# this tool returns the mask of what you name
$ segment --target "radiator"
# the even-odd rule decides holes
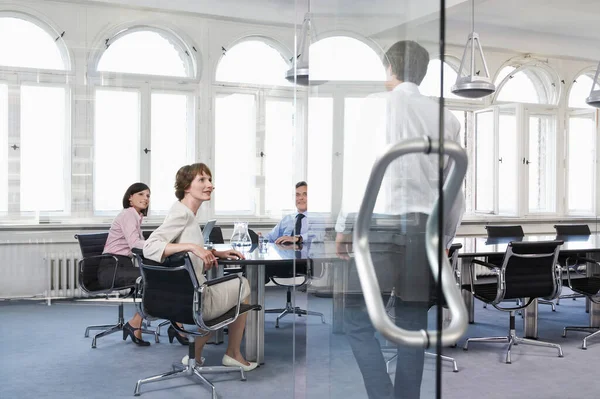
[[[44,257],[47,273],[47,289],[45,294],[47,300],[60,297],[64,298],[83,297],[85,295],[79,285],[78,276],[78,264],[80,255],[70,252],[58,252],[54,253],[46,253]]]

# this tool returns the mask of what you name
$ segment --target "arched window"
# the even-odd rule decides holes
[[[292,181],[294,172],[291,154],[295,142],[294,107],[292,85],[285,78],[285,73],[291,66],[291,53],[286,54],[283,46],[266,37],[255,36],[245,38],[225,50],[217,66],[215,78],[217,83],[235,83],[234,88],[224,88],[219,84],[216,89],[215,108],[215,168],[219,181],[239,181],[238,185],[221,185],[215,196],[215,213],[220,214],[257,214],[278,215],[290,209],[293,190],[282,189],[281,181]],[[257,162],[262,163],[260,179],[255,179]],[[237,162],[231,162],[231,154],[235,154]],[[262,132],[257,129],[257,121],[262,127]],[[262,87],[244,87],[244,85],[257,85]],[[260,162],[256,156],[257,151],[261,154]]]
[[[438,59],[434,59],[429,61],[427,72],[420,86],[419,87],[422,94],[425,95],[435,97],[439,97],[440,91],[440,86],[442,67],[442,62]],[[451,87],[455,84],[457,76],[457,71],[447,63],[443,63],[444,83],[444,98],[459,99],[461,98],[451,93]]]
[[[195,133],[196,81],[178,81],[176,86],[163,86],[165,77],[196,78],[196,63],[192,55],[195,51],[175,34],[165,29],[145,26],[136,26],[121,31],[106,41],[106,48],[100,56],[96,65],[97,72],[121,73],[129,74],[120,79],[92,79],[96,84],[94,88],[94,212],[99,215],[116,213],[120,207],[120,197],[131,183],[141,181],[148,183],[152,190],[151,215],[164,214],[173,203],[173,177],[181,165],[192,160]],[[130,75],[151,75],[150,81],[136,79]],[[152,85],[153,80],[160,80],[159,84]],[[121,82],[128,79],[126,86]]]
[[[55,215],[69,210],[70,177],[68,172],[70,167],[70,134],[70,88],[66,83],[56,83],[57,71],[47,75],[43,70],[67,71],[71,69],[68,51],[57,30],[32,16],[14,12],[0,12],[0,71],[20,68],[9,73],[17,75],[15,79],[0,82],[0,143],[5,147],[0,154],[0,212],[15,212],[26,217],[46,213]],[[8,171],[13,168],[17,169],[18,185],[9,184]],[[17,198],[12,211],[6,198]],[[44,165],[44,177],[40,180],[40,165]],[[42,70],[32,74],[21,69]],[[44,200],[40,200],[39,192],[44,192]],[[8,121],[19,121],[15,125]]]
[[[62,41],[55,40],[61,35],[39,21],[32,22],[32,18],[24,15],[0,13],[0,56],[0,66],[60,70],[70,70],[70,64],[68,54]]]
[[[96,69],[100,72],[109,72],[167,76],[176,77],[195,77],[195,63],[186,44],[175,35],[164,30],[148,27],[135,27],[120,32],[106,41],[106,48],[98,61]]]
[[[557,82],[557,77],[547,68],[533,63],[513,66],[506,66],[500,70],[496,78],[495,83],[497,89],[495,95],[494,102],[511,102],[526,103],[549,104],[557,104],[559,96],[559,92]]]
[[[580,75],[574,80],[570,89],[568,100],[568,107],[573,108],[593,108],[584,101],[590,94],[592,88],[593,82],[593,75],[595,71],[591,71],[588,73],[584,73]]]
[[[373,50],[369,45],[355,38],[344,36],[332,36],[319,40],[311,45],[309,55],[311,80],[336,81],[384,81],[386,77],[380,54]]]
[[[285,73],[291,66],[276,47],[276,44],[262,38],[253,38],[242,41],[236,44],[226,51],[220,60],[216,69],[216,81],[221,82],[241,83],[274,86],[288,86],[292,85],[285,79]]]

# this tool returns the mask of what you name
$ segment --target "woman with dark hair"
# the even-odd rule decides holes
[[[212,183],[212,174],[209,168],[203,162],[181,167],[176,174],[175,193],[177,200],[171,208],[162,225],[154,231],[145,243],[143,251],[146,258],[159,262],[163,262],[166,257],[179,252],[188,252],[197,276],[198,282],[202,285],[206,280],[202,273],[217,264],[217,258],[232,258],[243,259],[243,255],[237,251],[231,250],[221,251],[204,249],[204,241],[201,229],[196,217],[198,211],[203,202],[210,200],[214,187]],[[202,304],[202,315],[204,320],[210,320],[220,316],[236,305],[238,300],[239,284],[235,279],[222,284],[215,285],[213,290],[207,291],[210,295],[204,298]],[[247,362],[241,353],[240,346],[244,331],[247,314],[242,314],[229,326],[228,345],[222,360],[222,365],[229,366],[241,367],[247,372],[257,367],[257,363]],[[211,336],[195,337],[195,359],[202,359],[201,355],[204,346]],[[247,303],[250,292],[248,281],[243,277],[241,299]],[[182,362],[187,363],[187,359],[183,358]]]
[[[101,285],[106,288],[115,287],[121,287],[135,284],[137,278],[141,276],[139,268],[134,266],[132,259],[132,248],[143,248],[145,241],[142,234],[141,227],[143,217],[147,215],[150,198],[150,189],[146,184],[138,182],[131,185],[126,191],[123,197],[123,209],[112,222],[103,253],[117,256],[118,260],[116,272],[113,260],[105,260],[100,264],[98,272],[98,279]],[[123,326],[123,338],[130,336],[132,341],[140,346],[149,346],[150,343],[142,339],[141,330],[142,318],[140,314],[136,312],[132,319]]]

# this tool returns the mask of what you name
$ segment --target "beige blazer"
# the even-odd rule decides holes
[[[167,243],[191,243],[203,245],[204,239],[199,223],[194,214],[187,206],[178,201],[174,203],[164,221],[150,236],[146,241],[143,248],[144,257],[157,262],[164,262],[164,251]],[[202,298],[202,311],[204,320],[211,320],[225,313],[237,303],[239,280],[231,280],[227,282],[211,287]],[[204,276],[204,265],[202,260],[194,254],[189,253],[199,283],[203,284],[206,280]],[[250,295],[249,285],[246,279],[242,277],[242,301]]]

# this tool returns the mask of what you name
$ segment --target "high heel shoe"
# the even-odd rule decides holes
[[[136,330],[140,330],[140,328],[136,328],[132,327],[129,323],[126,323],[123,327],[123,340],[126,340],[128,335],[129,335],[131,339],[136,345],[141,346],[150,346],[150,342],[144,340],[135,336],[135,332]]]
[[[172,343],[175,337],[181,345],[189,345],[189,341],[187,337],[181,336],[180,333],[171,326],[169,326],[168,330],[168,334],[169,342]]]
[[[246,365],[225,354],[222,359],[222,364],[223,366],[232,367],[240,367],[245,371],[247,372],[253,370],[257,367],[258,367],[258,363],[254,362],[249,362],[249,365]]]

